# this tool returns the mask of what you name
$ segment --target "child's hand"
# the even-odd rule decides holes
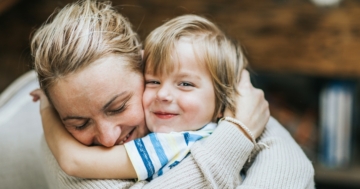
[[[236,104],[236,115],[232,115],[234,114],[229,110],[225,108],[224,116],[234,117],[234,118],[239,120],[245,124],[250,130],[253,134],[255,138],[259,137],[263,131],[269,119],[270,115],[269,107],[268,106],[268,102],[265,100],[263,91],[259,89],[253,87],[250,81],[250,77],[247,70],[243,70],[241,75],[241,79],[237,89],[240,95],[237,95]]]
[[[37,89],[33,91],[29,94],[33,97],[33,101],[35,102],[39,100],[40,100],[40,112],[48,108],[52,108],[52,106],[49,102],[48,99],[43,91],[44,90],[38,89]]]

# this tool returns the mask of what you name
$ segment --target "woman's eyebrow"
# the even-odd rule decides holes
[[[79,116],[67,116],[61,120],[65,121],[71,119],[87,119],[87,118]]]
[[[125,91],[121,93],[116,95],[105,104],[102,109],[105,110],[110,106],[112,102],[118,98],[120,96],[122,96],[128,92],[126,91]]]

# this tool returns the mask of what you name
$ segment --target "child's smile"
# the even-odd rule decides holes
[[[158,118],[163,119],[170,119],[178,115],[179,114],[166,112],[160,111],[153,111],[152,113],[156,115]]]

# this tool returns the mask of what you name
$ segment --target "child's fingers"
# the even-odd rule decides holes
[[[36,102],[40,99],[39,96],[32,96],[33,98],[32,97],[33,102]]]
[[[250,76],[248,71],[244,69],[241,74],[241,78],[240,82],[238,86],[239,88],[243,87],[247,87],[252,86],[250,79]]]
[[[264,97],[264,92],[261,90],[256,88],[251,84],[249,72],[247,70],[243,70],[241,74],[241,79],[238,85],[237,89],[239,93],[236,97],[236,111],[234,116],[232,112],[227,109],[226,108],[224,112],[224,116],[230,116],[242,121],[250,130],[256,138],[261,134],[266,124],[269,119],[270,114],[269,112],[268,103]]]
[[[32,91],[31,90],[30,95],[39,95],[43,92],[42,91],[41,89],[36,89]]]
[[[40,98],[39,94],[37,92],[38,89],[35,90],[31,92],[30,93],[31,97],[32,95],[32,101],[35,102],[39,100]]]
[[[32,91],[31,90],[30,95],[34,97],[35,96],[39,96],[37,92],[39,89],[36,89]]]
[[[40,98],[45,95],[43,91],[40,89],[36,89],[31,92],[30,93],[31,96],[38,96]]]
[[[44,92],[40,89],[37,89],[33,90],[31,93],[30,91],[30,95],[34,98],[32,100],[35,102],[42,98],[46,97],[45,96]]]

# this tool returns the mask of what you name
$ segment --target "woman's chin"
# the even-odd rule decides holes
[[[148,129],[144,126],[143,127],[145,128],[143,128],[140,126],[136,126],[129,134],[128,138],[125,141],[125,143],[136,139],[138,138],[142,138],[143,137],[149,133]]]

